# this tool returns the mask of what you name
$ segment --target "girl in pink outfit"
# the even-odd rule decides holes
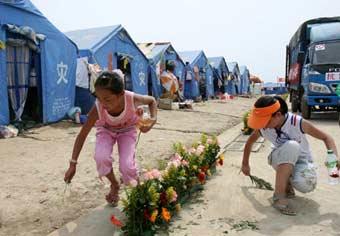
[[[95,83],[95,92],[97,99],[94,106],[89,113],[87,122],[85,123],[77,137],[74,146],[72,156],[69,167],[65,174],[64,180],[69,184],[76,172],[76,166],[78,157],[87,136],[93,126],[97,127],[95,154],[94,158],[96,162],[98,172],[100,177],[106,176],[111,184],[111,191],[105,198],[111,204],[116,205],[118,201],[118,196],[119,184],[112,170],[112,160],[111,156],[114,144],[117,143],[119,155],[119,168],[124,184],[128,184],[138,179],[138,175],[135,160],[135,148],[137,137],[136,126],[144,133],[149,131],[156,122],[157,110],[156,100],[150,96],[145,96],[133,93],[124,89],[123,73],[119,70],[115,70],[112,72],[103,72],[98,78]],[[151,117],[147,121],[139,119],[143,112],[140,108],[136,108],[141,105],[148,105]]]

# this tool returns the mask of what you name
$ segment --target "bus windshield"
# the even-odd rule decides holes
[[[333,42],[321,43],[313,45],[312,52],[311,51],[312,57],[311,64],[316,65],[339,65],[340,63],[340,41],[337,41]]]

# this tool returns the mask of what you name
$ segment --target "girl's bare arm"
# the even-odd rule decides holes
[[[336,145],[334,139],[328,134],[324,132],[315,126],[310,122],[306,120],[302,120],[302,129],[305,133],[310,135],[313,137],[323,141],[324,142],[327,149],[329,150],[333,150],[334,154],[339,157],[338,154]]]
[[[253,132],[248,139],[245,146],[243,154],[242,166],[241,170],[243,173],[244,174],[248,176],[249,175],[250,175],[249,159],[251,151],[253,145],[257,140],[260,136],[260,134],[259,130],[254,130]]]
[[[97,111],[96,106],[93,106],[88,114],[88,118],[86,122],[82,127],[76,139],[74,144],[72,156],[72,160],[77,161],[80,152],[86,139],[86,138],[97,120],[98,120],[98,115]]]
[[[141,105],[149,105],[150,115],[152,119],[156,119],[157,117],[157,106],[155,98],[151,96],[144,95],[134,94],[134,98],[135,106],[137,107]]]

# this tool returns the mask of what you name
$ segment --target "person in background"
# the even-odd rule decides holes
[[[166,70],[162,72],[161,77],[161,82],[163,90],[163,95],[162,93],[161,98],[166,98],[174,100],[172,101],[177,101],[179,98],[179,82],[176,76],[175,75],[175,66],[176,68],[175,62],[171,61],[169,61],[166,65]]]

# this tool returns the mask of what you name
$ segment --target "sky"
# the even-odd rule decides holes
[[[246,65],[252,74],[259,76],[263,81],[276,81],[277,77],[285,77],[285,48],[293,34],[304,21],[314,18],[335,16],[340,15],[340,0],[233,0],[172,0],[168,1],[158,0],[53,0],[31,0],[36,7],[60,30],[64,32],[73,30],[121,24],[127,30],[134,41],[138,43],[143,42],[171,42],[176,51],[197,50],[203,50],[208,57],[224,56],[227,61],[236,61],[240,65]]]

